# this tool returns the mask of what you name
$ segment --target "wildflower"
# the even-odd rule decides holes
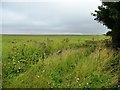
[[[81,79],[77,78],[78,81]]]
[[[78,85],[81,86],[81,84]]]
[[[43,70],[43,74],[45,71],[46,70]]]
[[[20,67],[17,69],[22,69]]]
[[[76,78],[77,83],[80,79],[81,78]]]
[[[16,64],[14,60],[13,62],[14,66]]]

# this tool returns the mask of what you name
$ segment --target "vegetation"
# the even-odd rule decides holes
[[[112,36],[112,31],[109,31],[105,34],[108,36]]]
[[[110,28],[112,31],[111,32],[112,34],[111,35],[112,37],[113,47],[118,48],[120,48],[120,35],[119,37],[120,33],[120,1],[118,2],[103,2],[101,6],[98,7],[99,10],[95,10],[96,13],[92,15],[96,17],[95,20],[96,20],[101,23],[103,23],[103,25],[107,26],[109,30]]]
[[[118,88],[119,86],[118,79],[119,73],[119,66],[120,52],[118,51],[113,50],[110,48],[111,44],[111,40],[110,40],[109,36],[55,36],[33,36],[28,35],[24,36],[18,35],[3,35],[3,40],[2,45],[3,43],[2,54],[3,52],[2,59],[2,68],[3,88]]]

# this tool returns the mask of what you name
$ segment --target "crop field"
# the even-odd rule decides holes
[[[70,35],[64,36],[66,35],[2,35],[2,84],[3,88],[118,88],[119,86],[118,78],[119,74],[119,67],[120,51],[118,50],[114,50],[109,46],[111,46],[111,42],[110,37],[102,35]]]

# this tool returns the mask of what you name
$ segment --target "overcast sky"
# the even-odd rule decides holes
[[[57,34],[66,34],[64,33],[71,34],[103,34],[107,32],[107,31],[106,27],[100,24],[96,21],[95,21],[93,16],[91,14],[93,11],[97,9],[98,5],[101,5],[101,1],[99,0],[3,0],[2,3],[2,7],[0,7],[0,12],[2,9],[2,33],[5,34],[52,34],[50,33]]]

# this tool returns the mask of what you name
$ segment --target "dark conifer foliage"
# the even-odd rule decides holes
[[[111,33],[112,39],[113,47],[117,47],[118,48],[119,47],[120,49],[120,1],[118,2],[102,2],[102,5],[100,6],[98,6],[98,10],[95,10],[95,13],[92,13],[93,16],[95,16],[95,20],[96,20],[100,23],[101,23],[107,27],[107,28],[112,30],[112,35]]]

